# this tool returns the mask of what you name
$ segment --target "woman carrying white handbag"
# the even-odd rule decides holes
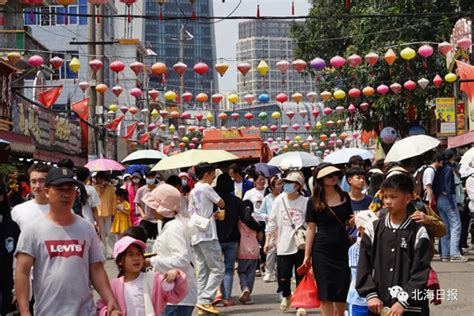
[[[296,273],[296,269],[303,263],[304,255],[304,249],[301,249],[301,239],[304,235],[303,230],[305,226],[306,207],[308,198],[303,196],[301,192],[304,186],[304,177],[302,173],[293,171],[288,174],[284,179],[283,193],[276,198],[270,215],[266,229],[266,243],[263,250],[267,253],[271,246],[270,241],[275,239],[277,252],[277,264],[278,284],[283,296],[280,307],[282,311],[287,311],[290,306],[291,290],[291,280],[294,270],[297,284],[301,281],[301,277]]]

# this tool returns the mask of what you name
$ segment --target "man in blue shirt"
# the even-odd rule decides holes
[[[451,263],[467,262],[468,258],[463,256],[460,254],[459,243],[461,232],[461,222],[459,210],[458,211],[456,200],[454,170],[455,158],[454,160],[455,152],[449,149],[444,152],[445,162],[442,168],[436,172],[435,178],[433,182],[433,192],[437,199],[437,206],[439,214],[445,225],[447,230],[447,234],[441,238],[441,258],[443,262],[453,262]]]

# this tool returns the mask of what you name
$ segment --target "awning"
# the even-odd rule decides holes
[[[259,130],[250,128],[235,130],[237,129],[226,130],[213,130],[205,131],[202,143],[202,149],[216,149],[225,150],[237,156],[241,159],[260,159],[263,142],[261,139]]]
[[[70,159],[74,162],[75,166],[84,166],[87,162],[87,157],[83,157],[71,155],[66,154],[58,152],[53,152],[38,148],[36,148],[35,152],[34,150],[33,158],[39,160],[55,163],[63,159]]]
[[[474,144],[474,131],[472,131],[462,135],[450,137],[448,139],[448,148],[453,148]]]
[[[0,131],[0,138],[9,142],[10,142],[10,147],[13,153],[14,152],[19,153],[28,154],[32,155],[34,153],[35,147],[33,140],[30,136],[23,135],[5,131]]]

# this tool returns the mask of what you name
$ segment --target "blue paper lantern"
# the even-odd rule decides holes
[[[258,97],[258,100],[262,103],[268,103],[270,100],[270,96],[268,94],[262,93],[264,94],[260,94]]]

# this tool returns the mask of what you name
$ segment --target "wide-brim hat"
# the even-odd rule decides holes
[[[162,216],[166,218],[173,218],[179,211],[181,207],[182,199],[180,191],[174,187],[168,184],[161,184],[156,188],[152,191],[148,193],[143,196],[142,201],[144,203],[155,211]]]
[[[114,247],[113,254],[114,259],[117,259],[118,256],[125,251],[126,251],[129,246],[134,244],[138,246],[143,250],[145,250],[147,246],[144,242],[133,238],[129,236],[125,236],[115,243]]]
[[[304,185],[304,177],[302,173],[298,171],[291,171],[293,172],[289,172],[285,178],[283,178],[283,181],[291,182],[295,182],[299,184],[302,188]]]
[[[328,165],[324,165],[319,168],[316,175],[316,179],[321,179],[329,175],[336,173],[340,175],[342,175],[342,171],[338,168],[331,164],[326,164]]]

